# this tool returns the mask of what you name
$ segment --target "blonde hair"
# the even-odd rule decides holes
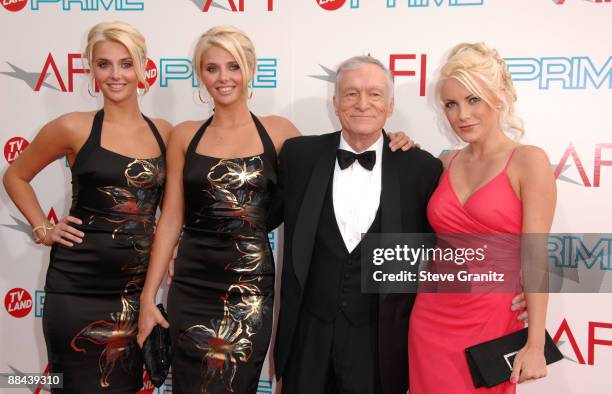
[[[499,55],[496,50],[488,47],[483,42],[478,43],[462,43],[454,47],[451,51],[446,62],[440,72],[440,78],[436,87],[436,92],[439,104],[442,84],[447,78],[454,78],[474,95],[480,97],[492,108],[499,111],[500,126],[503,131],[510,132],[514,131],[519,139],[524,135],[523,122],[514,114],[514,104],[517,98],[511,75],[504,60]]]
[[[244,86],[243,86],[245,93],[248,89],[248,83],[252,80],[256,63],[256,58],[254,46],[251,40],[245,33],[233,26],[217,26],[210,29],[200,36],[196,45],[193,57],[193,62],[198,79],[202,84],[202,59],[203,55],[208,49],[214,45],[218,46],[228,51],[234,58],[238,64],[242,73]]]
[[[147,58],[147,51],[144,36],[134,27],[124,22],[116,21],[111,22],[102,22],[92,27],[88,34],[87,43],[84,54],[89,63],[90,67],[93,67],[93,61],[95,45],[101,42],[108,41],[113,41],[123,45],[127,50],[134,63],[134,67],[138,81],[144,85],[144,92],[148,91],[149,85],[146,80],[145,73]]]

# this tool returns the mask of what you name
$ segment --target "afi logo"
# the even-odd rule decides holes
[[[68,69],[66,78],[67,84],[64,81],[58,67],[55,59],[50,52],[45,61],[33,91],[39,91],[43,85],[50,86],[47,81],[51,71],[62,92],[74,92],[74,77],[78,74],[88,74],[92,71],[88,68],[80,68],[76,63],[82,63],[83,59],[82,55],[77,53],[68,53],[67,60]],[[151,87],[157,79],[158,73],[157,66],[151,59],[147,59],[145,71],[145,78]],[[140,83],[139,88],[145,88]],[[98,85],[94,90],[99,91]]]
[[[427,54],[416,54],[396,53],[389,55],[389,69],[392,76],[397,83],[397,77],[415,77],[419,79],[419,96],[426,96],[426,82],[427,60]],[[320,64],[318,65],[325,71],[326,75],[310,75],[310,77],[333,83],[335,82],[336,72]]]
[[[572,331],[569,324],[564,318],[552,340],[556,343],[559,343],[560,337],[565,336],[568,340],[573,352],[576,357],[579,364],[595,365],[595,345],[606,346],[612,346],[612,340],[599,339],[595,337],[595,330],[598,329],[612,329],[612,323],[598,322],[588,321],[588,339],[587,358],[588,362],[585,362],[584,356]]]
[[[585,170],[581,159],[572,143],[570,144],[563,154],[559,162],[556,166],[554,174],[557,179],[577,184],[579,183],[568,178],[562,174],[573,165],[569,163],[571,159],[581,179],[582,183],[585,187],[600,187],[601,175],[601,166],[612,166],[612,160],[602,160],[602,151],[605,149],[612,149],[612,143],[606,143],[596,144],[594,151],[593,182],[592,184]]]
[[[53,207],[52,206],[47,216],[47,220],[52,223],[54,224],[58,224],[59,221],[57,216],[55,212]]]
[[[32,307],[32,298],[30,294],[24,289],[20,288],[15,288],[8,291],[5,297],[5,308],[9,314],[16,318],[23,318],[31,311]]]
[[[21,137],[13,137],[6,142],[4,148],[4,154],[5,158],[9,164],[12,164],[23,151],[30,144],[27,140]]]
[[[24,8],[27,4],[27,0],[0,0],[1,1],[1,5],[7,10],[13,12],[19,11]]]
[[[244,0],[204,0],[204,4],[201,8],[203,12],[208,12],[212,5],[218,8],[227,9],[218,3],[224,2],[228,4],[232,12],[244,12]],[[273,4],[274,0],[260,0],[260,2],[267,2],[267,11],[273,11]],[[238,6],[236,6],[236,1],[238,2]]]
[[[391,54],[389,60],[389,69],[394,79],[398,76],[411,77],[416,77],[418,70],[419,86],[419,95],[422,97],[426,95],[426,82],[427,60],[427,54]],[[410,65],[410,69],[398,69],[400,61],[402,63],[406,62]]]

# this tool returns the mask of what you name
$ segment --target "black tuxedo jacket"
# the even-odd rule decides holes
[[[276,375],[280,378],[283,374],[291,351],[301,306],[320,215],[328,185],[334,171],[337,150],[340,139],[340,132],[316,136],[303,136],[286,141],[280,155],[279,178],[279,192],[283,203],[284,233],[283,266],[281,284],[280,311],[274,352]],[[426,209],[429,198],[436,186],[443,168],[441,162],[421,149],[391,152],[388,146],[389,140],[385,134],[382,158],[382,186],[380,207],[381,233],[419,233],[432,232],[426,217]],[[379,363],[384,394],[406,393],[408,385],[408,368],[407,341],[409,316],[414,302],[415,294],[380,295],[379,312]]]

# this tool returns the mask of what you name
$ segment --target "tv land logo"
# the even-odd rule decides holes
[[[570,90],[601,89],[612,89],[612,56],[608,56],[605,61],[597,61],[588,56],[577,56],[573,57],[545,57],[537,58],[531,57],[517,58],[504,58],[515,82],[527,82],[536,81],[539,89],[547,90],[552,87]]]
[[[607,339],[603,339],[596,337],[598,329],[600,334],[603,329],[612,331],[612,323],[591,321],[587,321],[587,348],[586,350],[587,358],[585,363],[584,353],[580,346],[566,318],[564,318],[560,324],[559,327],[553,337],[553,341],[557,344],[564,355],[564,358],[579,364],[593,366],[595,365],[595,350],[596,346],[612,346],[612,340]],[[561,340],[561,338],[567,338],[573,357],[568,356],[568,348],[564,346],[566,342]],[[584,327],[580,327],[579,332],[583,332]],[[608,337],[612,332],[610,331]]]
[[[556,179],[562,181],[586,187],[601,187],[602,167],[612,166],[612,143],[601,143],[595,144],[592,158],[593,166],[593,174],[590,179],[585,169],[584,163],[591,163],[585,160],[590,156],[579,156],[578,152],[571,142],[562,155],[558,163],[553,165],[554,174]],[[581,181],[577,181],[564,174],[574,167],[576,169],[571,172],[577,172]],[[608,154],[611,159],[602,159],[602,155],[605,150],[611,150]]]
[[[334,11],[342,7],[346,1],[347,0],[316,0],[317,4],[322,8],[325,10],[330,11]],[[351,8],[357,8],[355,7],[354,6],[355,2],[353,0],[351,3]]]
[[[398,80],[397,77],[403,77],[418,78],[418,88],[419,96],[423,97],[426,95],[427,73],[427,54],[417,54],[419,53],[406,54],[395,53],[389,55],[388,67],[397,85]],[[335,82],[336,75],[335,71],[321,64],[318,65],[326,74],[309,75],[309,77],[333,83]]]
[[[148,82],[149,88],[153,86],[157,79],[158,74],[158,70],[156,65],[154,61],[148,58],[145,67],[145,77],[147,84]],[[142,83],[138,83],[138,88],[143,89],[144,85]]]
[[[486,0],[378,0],[382,6],[383,3],[386,8],[405,8],[452,7],[477,6],[483,6],[485,1]],[[352,9],[359,9],[361,6],[361,0],[314,0],[321,8],[327,11],[335,11],[341,8],[346,4]]]
[[[234,12],[245,12],[245,0],[189,0],[193,3],[203,12],[209,12],[211,8],[215,8],[227,11]],[[274,0],[257,0],[259,1],[250,0],[251,5],[251,9],[255,8],[253,3],[259,3],[261,4],[260,8],[265,6],[265,10],[269,12],[274,11]]]
[[[0,0],[3,7],[7,10],[13,12],[19,11],[24,8],[27,4],[27,0]]]
[[[4,148],[4,156],[6,160],[9,164],[12,164],[29,144],[28,140],[20,136],[16,136],[11,138],[5,143]]]
[[[49,10],[60,8],[63,11],[85,11],[89,12],[96,11],[144,11],[144,1],[132,0],[30,0],[30,10],[34,11]],[[7,10],[13,12],[21,11],[28,4],[28,0],[0,0],[0,4]]]
[[[84,58],[78,53],[67,53],[67,70],[60,70],[57,60],[59,56],[49,53],[43,63],[39,71],[29,72],[11,63],[7,62],[12,71],[5,71],[0,73],[23,81],[35,92],[39,92],[43,87],[57,91],[73,93],[76,76],[90,74],[90,69],[85,66]],[[147,81],[152,87],[158,79],[159,86],[165,88],[176,81],[189,81],[194,88],[198,86],[196,77],[191,60],[187,58],[161,58],[158,64],[148,58],[145,74]],[[270,57],[268,58],[258,58],[255,71],[254,79],[251,85],[254,89],[277,88],[277,80],[279,59]],[[96,86],[96,91],[100,90]]]
[[[22,288],[13,288],[6,293],[4,301],[6,311],[12,316],[16,318],[22,318],[28,315],[32,309],[33,305],[33,301],[31,296],[29,292]]]

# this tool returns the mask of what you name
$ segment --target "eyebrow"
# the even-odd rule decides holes
[[[231,59],[233,60],[221,61],[220,63],[226,63],[224,64],[231,63],[235,63],[239,62],[235,59]],[[218,64],[218,63],[213,61],[210,61],[205,64]]]
[[[386,87],[384,86],[367,86],[363,89],[366,91],[386,91]],[[353,85],[344,86],[342,90],[351,90],[349,89],[358,90],[362,90],[362,87]]]
[[[109,59],[102,57],[98,57],[100,58],[96,58],[95,61],[101,61],[99,60],[109,61]],[[132,58],[130,57],[125,57],[127,58],[118,59],[121,61],[132,61]]]
[[[452,101],[456,101],[454,99],[446,98],[442,98],[442,101],[448,102]],[[470,93],[468,96],[464,97],[464,99],[468,99],[472,97],[479,97],[475,95]]]

